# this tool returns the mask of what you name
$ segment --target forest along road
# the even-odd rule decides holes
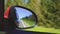
[[[19,27],[23,28],[28,27],[29,27],[31,26],[27,23],[21,20],[20,19]]]

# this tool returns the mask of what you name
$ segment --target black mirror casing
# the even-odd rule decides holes
[[[8,13],[7,17],[9,18],[5,18],[4,16],[4,25],[3,23],[4,27],[3,25],[4,30],[3,28],[4,31],[12,30],[16,29],[16,24],[14,22],[15,18],[16,20],[14,9],[12,8],[15,8],[11,6],[10,9],[8,6],[9,9],[9,11],[7,11]],[[4,11],[4,15],[5,17],[5,13]],[[7,10],[8,10],[7,8],[6,11]],[[13,14],[12,15],[12,13],[13,13]],[[14,17],[13,18],[13,16],[14,16]]]
[[[9,28],[12,29],[17,29],[15,28],[21,29],[25,29],[35,27],[33,26],[25,28],[20,28],[16,25],[15,21],[17,20],[16,14],[16,10],[14,8],[16,7],[23,8],[32,12],[30,13],[33,13],[35,18],[35,23],[36,21],[35,25],[36,25],[38,21],[37,18],[36,14],[31,10],[25,7],[21,6],[11,6],[8,17],[7,21],[8,19]]]

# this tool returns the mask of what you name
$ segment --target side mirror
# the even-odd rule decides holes
[[[10,27],[14,29],[14,28],[23,29],[30,28],[34,27],[37,23],[37,17],[35,13],[31,10],[25,7],[19,6],[12,6],[8,7],[4,14],[4,18],[7,19],[9,26]],[[16,27],[15,28],[15,26],[16,26]],[[8,27],[7,26],[7,28],[8,28]]]
[[[20,6],[15,6],[14,8],[16,13],[17,21],[18,22],[17,27],[21,29],[27,28],[31,28],[35,26],[37,23],[37,18],[35,13],[31,10],[27,8]]]

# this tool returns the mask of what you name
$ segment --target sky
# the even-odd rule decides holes
[[[23,2],[27,3],[29,0],[23,0]]]
[[[25,9],[19,7],[15,7],[16,11],[16,16],[17,14],[18,19],[20,19],[24,17],[32,15],[33,14],[29,11]]]

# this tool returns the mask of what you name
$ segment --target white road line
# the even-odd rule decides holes
[[[21,23],[23,24],[23,27],[26,27],[23,21],[21,19]]]

